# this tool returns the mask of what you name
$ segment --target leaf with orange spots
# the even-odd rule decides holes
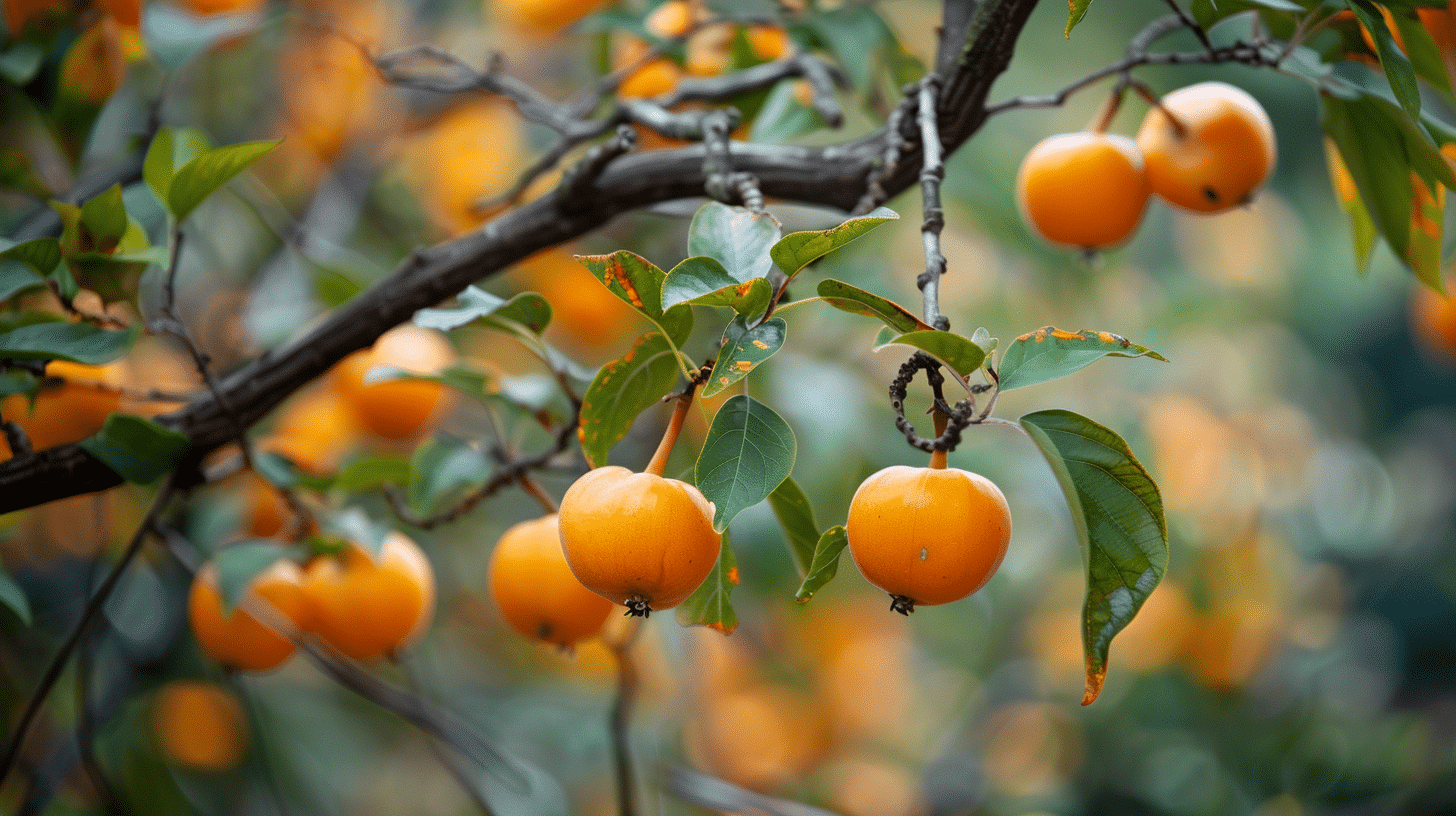
[[[834,227],[826,230],[796,232],[785,236],[772,246],[770,254],[774,262],[783,273],[791,278],[806,266],[821,257],[847,244],[887,221],[899,219],[898,214],[888,208],[880,207],[865,215],[853,217]]]
[[[691,332],[693,322],[691,308],[680,304],[663,309],[663,289],[667,273],[646,259],[627,250],[620,250],[609,255],[574,256],[599,280],[620,298],[642,314],[677,346],[681,345]]]
[[[808,572],[796,594],[796,600],[800,603],[807,602],[837,574],[838,563],[843,551],[848,543],[846,527],[839,525],[825,531],[817,542]]]
[[[999,388],[1003,391],[1040,383],[1070,375],[1104,356],[1143,357],[1168,362],[1160,354],[1145,347],[1135,344],[1116,334],[1085,330],[1074,332],[1062,331],[1049,326],[1020,336],[1011,342],[1002,356],[998,370]]]
[[[774,355],[783,345],[786,333],[786,322],[776,317],[748,329],[743,316],[739,314],[726,328],[721,346],[710,377],[703,390],[703,397],[714,396],[742,379],[758,365]]]
[[[587,462],[594,468],[606,464],[609,452],[627,433],[640,413],[656,404],[678,384],[682,363],[675,347],[660,332],[650,332],[638,338],[629,352],[622,358],[608,363],[601,368],[583,395],[578,436]]]
[[[844,311],[876,318],[899,333],[933,329],[912,312],[898,304],[855,286],[835,279],[824,279],[817,285],[817,293],[827,304]]]
[[[1019,422],[1048,462],[1064,492],[1078,538],[1086,571],[1087,589],[1082,614],[1083,644],[1086,678],[1084,706],[1097,698],[1106,675],[1111,640],[1128,625],[1164,576],[1168,563],[1168,535],[1159,488],[1122,438],[1109,429],[1070,411],[1053,410],[1024,415]]]
[[[704,256],[696,256],[684,260],[667,273],[663,288],[662,301],[665,309],[681,304],[729,307],[743,317],[752,318],[765,313],[772,295],[771,285],[766,278],[753,278],[746,281],[738,281],[715,259]]]
[[[1091,0],[1068,0],[1069,16],[1063,36],[1069,39],[1072,29],[1081,21],[1090,5]]]
[[[729,635],[739,625],[731,601],[732,588],[739,583],[737,563],[727,534],[724,533],[718,560],[707,577],[694,593],[679,605],[675,611],[676,620],[683,626],[700,625],[708,627]]]

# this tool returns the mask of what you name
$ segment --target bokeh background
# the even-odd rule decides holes
[[[1248,207],[1213,217],[1187,216],[1155,202],[1129,245],[1091,259],[1043,244],[1020,223],[1012,188],[1019,157],[1045,135],[1084,128],[1105,100],[1107,82],[1075,94],[1063,108],[1000,113],[948,161],[943,309],[961,332],[984,326],[1003,342],[1045,325],[1113,331],[1161,352],[1170,362],[1110,359],[1058,382],[1005,395],[998,416],[1067,407],[1121,432],[1161,485],[1172,543],[1168,578],[1115,643],[1102,698],[1080,708],[1082,570],[1070,518],[1053,476],[1028,440],[1000,427],[971,431],[950,464],[987,474],[1006,492],[1016,521],[1011,551],[997,576],[971,599],[898,617],[845,559],[838,577],[806,605],[793,601],[799,580],[769,509],[746,511],[731,530],[742,578],[732,597],[741,624],[731,636],[654,615],[633,649],[642,680],[632,735],[646,814],[701,814],[714,785],[686,770],[847,816],[1453,813],[1456,802],[1456,360],[1410,321],[1415,281],[1382,246],[1362,275],[1327,172],[1314,89],[1270,70],[1223,66],[1141,68],[1135,75],[1161,92],[1210,77],[1237,83],[1264,102],[1281,140],[1276,176]],[[276,345],[391,269],[412,248],[474,228],[549,139],[497,100],[388,88],[360,54],[432,43],[478,66],[495,50],[508,71],[560,99],[590,83],[612,59],[609,35],[533,31],[494,1],[266,3],[228,13],[159,0],[144,6],[138,52],[123,30],[78,72],[110,79],[73,144],[40,124],[63,102],[53,74],[6,86],[7,161],[30,169],[7,178],[0,221],[8,232],[74,181],[79,154],[94,162],[130,149],[149,115],[198,128],[219,143],[284,136],[282,146],[195,215],[179,280],[184,315],[222,371]],[[299,659],[268,675],[227,675],[194,644],[183,613],[189,570],[161,546],[145,549],[57,690],[0,797],[5,812],[186,814],[463,814],[482,812],[427,737]],[[373,669],[467,724],[509,757],[525,780],[498,767],[466,769],[500,814],[614,813],[607,718],[617,666],[599,642],[563,654],[525,642],[506,626],[485,591],[485,560],[502,530],[540,511],[528,496],[507,490],[448,526],[410,532],[427,550],[440,584],[435,626],[409,654]],[[791,422],[800,447],[794,476],[812,500],[820,527],[842,523],[855,486],[880,466],[921,461],[894,429],[885,390],[902,356],[870,350],[877,323],[808,305],[789,311],[789,343],[749,385]],[[0,708],[13,723],[92,587],[144,514],[149,492],[131,486],[0,517],[4,564],[35,608],[31,628],[0,610]],[[568,255],[628,248],[667,268],[683,257],[691,201],[633,215],[482,284],[495,294],[540,290],[557,308],[547,339],[589,367],[620,356],[643,326]],[[1096,4],[1069,40],[1061,3],[1038,8],[992,98],[1048,93],[1120,57],[1129,38],[1166,3]],[[902,216],[804,274],[837,277],[916,307],[915,275],[923,269],[918,195],[889,202]],[[409,457],[418,440],[382,442],[328,416],[310,387],[255,432],[330,473],[368,457]],[[499,335],[468,329],[453,336],[460,354],[507,390],[553,402],[541,366]],[[228,540],[247,511],[248,485],[232,479],[196,493],[181,526],[204,552]],[[196,389],[196,375],[172,345],[145,337],[116,374],[137,388]],[[873,4],[912,56],[931,61],[938,4],[899,0]],[[895,89],[884,79],[844,94],[846,133],[809,132],[789,138],[821,142],[872,129]],[[649,411],[611,458],[637,468],[648,459],[666,416]],[[463,399],[436,432],[439,439],[483,440],[484,408]],[[379,491],[332,488],[313,499],[390,518]],[[714,401],[695,414],[668,474],[689,472]],[[771,203],[788,231],[837,224],[837,214]],[[523,450],[545,443],[527,417],[497,416]],[[126,196],[134,216],[156,228],[163,213],[143,188]],[[1130,97],[1112,129],[1133,134],[1147,104]],[[542,476],[558,497],[581,466],[568,464]],[[78,41],[75,28],[53,32],[51,59]],[[793,132],[788,119],[751,134],[772,140]],[[1224,39],[1248,32],[1242,17],[1214,31]],[[460,481],[484,479],[481,459]]]

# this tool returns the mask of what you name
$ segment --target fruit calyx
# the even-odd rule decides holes
[[[903,615],[908,616],[915,611],[916,602],[911,598],[907,596],[892,593],[890,609]]]

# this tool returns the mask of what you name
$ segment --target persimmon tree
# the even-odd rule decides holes
[[[986,582],[1006,551],[1007,524],[962,593],[913,577],[946,559],[928,525],[957,515],[934,504],[912,517],[908,555],[865,550],[898,533],[895,521],[834,523],[792,475],[806,464],[784,406],[753,383],[796,343],[801,315],[817,312],[876,329],[866,349],[904,362],[884,384],[896,428],[863,426],[856,434],[904,436],[904,461],[939,471],[962,440],[985,434],[1017,434],[1059,485],[1083,567],[1080,625],[1084,706],[1098,699],[1114,641],[1156,592],[1169,567],[1169,528],[1159,487],[1113,416],[1086,417],[1075,403],[1001,416],[1002,393],[1044,385],[1095,365],[1178,366],[1116,325],[1059,327],[1032,320],[1005,338],[941,307],[960,262],[945,251],[947,161],[996,118],[1095,98],[1101,111],[1074,143],[1103,146],[1118,172],[1024,169],[1021,207],[1039,234],[1066,245],[1065,266],[1080,269],[1127,239],[1163,182],[1146,182],[1137,143],[1106,133],[1127,99],[1146,101],[1161,169],[1186,135],[1203,139],[1202,111],[1161,103],[1153,78],[1170,65],[1263,70],[1317,97],[1323,141],[1282,149],[1324,151],[1353,240],[1351,275],[1381,239],[1422,284],[1440,291],[1445,188],[1455,187],[1452,65],[1456,22],[1429,2],[1232,0],[1154,3],[1120,59],[1033,96],[996,93],[1017,52],[1036,0],[944,2],[932,29],[910,32],[876,4],[664,2],[572,13],[574,40],[542,40],[567,56],[596,42],[598,76],[574,88],[543,88],[497,55],[483,62],[428,41],[386,49],[352,22],[344,3],[296,2],[251,9],[105,3],[6,4],[10,33],[0,64],[19,132],[48,136],[50,148],[17,153],[0,268],[1,514],[119,488],[147,498],[120,552],[96,555],[97,578],[81,613],[59,630],[31,614],[27,585],[0,572],[0,601],[47,654],[27,657],[13,704],[0,778],[41,775],[35,731],[70,663],[91,649],[112,593],[148,550],[201,578],[209,615],[193,637],[228,668],[262,668],[210,643],[245,623],[270,642],[269,667],[299,648],[327,675],[424,730],[483,812],[545,812],[530,771],[429,695],[370,666],[381,655],[397,657],[430,626],[436,579],[401,530],[445,533],[513,491],[556,514],[548,480],[613,481],[617,490],[583,511],[567,490],[560,535],[577,578],[639,616],[675,605],[678,623],[734,633],[740,571],[731,533],[739,515],[766,502],[781,529],[782,559],[798,576],[797,603],[811,605],[836,576],[847,545],[901,613],[958,599]],[[335,272],[313,255],[307,203],[279,239],[319,272],[311,280],[329,309],[263,350],[222,360],[185,296],[219,199],[288,177],[267,163],[301,142],[313,149],[335,185],[383,185],[354,199],[399,197],[379,162],[349,161],[349,141],[390,120],[381,102],[283,133],[237,126],[246,138],[217,146],[177,101],[200,55],[303,30],[335,83],[351,64],[393,104],[455,111],[480,98],[530,126],[535,148],[520,162],[503,136],[497,147],[510,172],[489,198],[423,185],[419,209],[370,204],[370,229],[388,236],[431,207],[458,207],[452,235],[395,256],[394,270],[368,282]],[[820,271],[917,206],[923,257],[911,305]],[[545,336],[582,286],[610,293],[637,324],[600,366],[584,364]],[[602,635],[620,668],[611,728],[618,809],[638,810],[630,720],[642,680],[631,649],[645,622],[631,621]],[[1243,205],[1272,168],[1273,142],[1265,116],[1252,129],[1262,151],[1226,148],[1258,166],[1235,181],[1192,179],[1185,208],[1212,211]],[[104,370],[152,338],[166,338],[191,382],[181,393]],[[535,290],[499,295],[498,276],[542,251],[586,238],[598,245]],[[574,643],[600,627],[600,612],[568,637],[547,616],[518,585],[509,594],[511,624],[547,643]],[[715,807],[793,808],[739,788],[722,793],[684,769],[667,780],[687,801]],[[670,211],[686,246],[638,245],[614,226],[631,213]],[[84,745],[96,730],[84,681],[76,740],[102,804],[130,802]],[[282,562],[313,601],[280,611],[255,587]],[[240,478],[249,485],[241,523],[198,524]],[[620,446],[640,428],[668,427],[650,463]],[[1072,49],[1084,16],[1129,12],[1072,0],[1064,32]],[[1001,490],[978,474],[960,474],[979,491],[967,506],[1006,507]],[[1134,186],[1111,233],[1094,228],[1125,178]],[[436,180],[500,173],[488,151]],[[42,184],[46,161],[64,163],[74,182],[64,191]],[[896,39],[934,36],[933,58],[922,63]],[[446,165],[449,149],[422,139],[416,161]],[[690,445],[677,436],[692,409],[707,427]],[[675,490],[671,510],[625,509]],[[367,436],[372,452],[340,458],[340,445]],[[501,373],[525,354],[535,378]],[[921,494],[913,478],[874,490]],[[673,546],[694,539],[680,574]],[[520,24],[530,11],[485,9]],[[492,547],[476,541],[473,560],[484,567]],[[907,405],[931,415],[918,430]],[[307,81],[283,68],[282,86]]]

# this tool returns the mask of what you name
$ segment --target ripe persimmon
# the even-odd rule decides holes
[[[422,634],[432,620],[435,591],[434,573],[425,555],[412,540],[398,532],[389,532],[377,557],[355,542],[341,556],[323,555],[315,557],[306,568],[306,589],[314,632],[338,651],[356,660],[365,661],[396,653]]]
[[[248,735],[247,723],[241,704],[232,692],[216,684],[193,680],[175,680],[167,683],[159,690],[152,713],[153,731],[162,750],[172,761],[189,768],[210,771],[222,770],[236,766],[243,757]]]
[[[185,5],[192,13],[203,16],[210,15],[232,13],[258,8],[263,5],[264,0],[186,0]]]
[[[495,0],[491,5],[502,20],[515,29],[546,35],[559,33],[603,4],[601,0]]]
[[[996,485],[979,474],[952,468],[917,468],[897,464],[874,473],[861,484],[851,502],[847,524],[848,546],[853,560],[869,582],[893,595],[892,609],[908,615],[918,605],[943,604],[963,598],[983,587],[999,566],[1011,540],[1011,516],[1005,497]]]
[[[1092,132],[1078,132],[1053,135],[1035,145],[1022,161],[1016,182],[1018,203],[1024,219],[1040,235],[1050,242],[1092,250],[1118,245],[1127,240],[1138,227],[1152,191],[1144,172],[1143,160],[1135,144],[1128,137]]]
[[[116,366],[94,366],[53,359],[45,365],[46,377],[62,380],[60,385],[42,387],[31,405],[24,395],[11,395],[0,402],[0,417],[16,423],[25,432],[33,449],[38,450],[81,441],[100,431],[109,415],[119,409],[122,395],[118,388],[120,377]],[[0,435],[0,452],[8,458],[9,448]]]
[[[1173,204],[1196,212],[1216,212],[1244,204],[1272,172],[1277,152],[1272,123],[1262,106],[1248,93],[1224,82],[1203,82],[1168,93],[1146,116],[1136,138],[1143,155],[1153,193]]]
[[[1424,346],[1440,355],[1456,358],[1456,301],[1450,294],[1444,295],[1425,286],[1416,286],[1412,294],[1409,313],[1412,332]]]
[[[612,602],[582,585],[566,562],[559,533],[558,515],[550,514],[540,518],[521,522],[509,528],[500,538],[491,554],[487,571],[490,591],[505,620],[525,637],[567,648],[598,633],[613,607]]]
[[[452,402],[453,392],[441,383],[414,379],[394,379],[365,383],[367,375],[377,365],[392,365],[414,374],[436,374],[448,367],[456,358],[455,350],[440,332],[407,323],[391,329],[379,337],[370,349],[355,352],[337,364],[334,373],[334,385],[341,396],[353,409],[364,426],[377,435],[392,439],[411,437],[422,431]]]
[[[219,586],[216,565],[211,562],[206,563],[195,575],[189,594],[188,612],[193,631],[203,649],[227,667],[251,671],[265,671],[276,667],[293,655],[295,648],[293,641],[242,607],[255,604],[271,606],[273,610],[300,630],[308,630],[310,606],[305,590],[302,572],[294,562],[281,558],[251,580],[237,608],[225,609]]]

